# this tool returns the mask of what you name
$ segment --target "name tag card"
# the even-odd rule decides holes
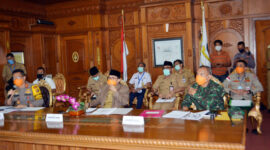
[[[122,124],[125,125],[144,125],[144,118],[141,116],[123,116]]]
[[[46,117],[46,122],[63,122],[63,114],[47,114]]]
[[[4,125],[4,120],[0,120],[0,127],[3,127]]]
[[[47,128],[52,129],[63,129],[64,125],[63,126],[63,122],[46,122]]]
[[[139,133],[144,133],[144,125],[123,125],[123,128],[124,132],[128,132]]]
[[[0,120],[4,120],[4,114],[2,113],[0,113]]]

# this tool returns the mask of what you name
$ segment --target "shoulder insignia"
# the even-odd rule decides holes
[[[42,98],[42,94],[40,88],[39,89],[38,85],[33,85],[32,88],[33,95],[35,100],[43,99]]]

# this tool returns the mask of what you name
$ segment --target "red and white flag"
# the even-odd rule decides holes
[[[122,43],[121,48],[121,71],[123,74],[123,80],[126,81],[127,81],[128,77],[127,72],[127,56],[129,52],[128,49],[127,45],[125,41],[124,25],[124,21],[123,12],[122,13],[122,23],[121,38],[121,45]]]

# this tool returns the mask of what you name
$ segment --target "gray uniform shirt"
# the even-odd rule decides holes
[[[42,106],[44,102],[41,96],[41,99],[35,99],[34,97],[32,89],[33,84],[32,84],[28,82],[26,82],[26,87],[24,88],[17,88],[15,89],[15,93],[13,97],[12,98],[12,104],[17,103],[18,106],[18,102],[19,100],[19,104],[23,105],[27,105],[28,103],[33,105],[35,107],[40,107]]]
[[[248,100],[252,100],[252,95],[251,93],[240,95],[237,94],[230,91],[233,90],[240,89],[245,90],[249,90],[253,93],[262,92],[263,90],[262,84],[260,82],[257,77],[254,73],[246,72],[245,71],[245,75],[241,78],[240,78],[239,74],[235,73],[230,74],[223,83],[225,90],[227,93],[231,92],[231,94],[232,99],[237,100],[241,100],[243,99]]]

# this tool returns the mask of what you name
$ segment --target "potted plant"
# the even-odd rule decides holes
[[[67,108],[67,112],[68,112],[70,116],[79,116],[85,112],[84,109],[84,103],[82,102],[78,102],[77,103],[76,98],[66,95],[58,95],[60,96],[56,96],[56,100],[62,102],[69,102],[71,106],[69,106],[68,110]]]

